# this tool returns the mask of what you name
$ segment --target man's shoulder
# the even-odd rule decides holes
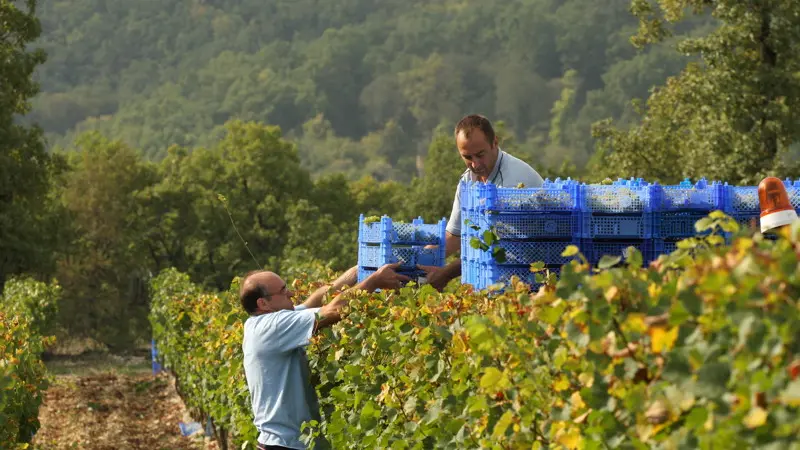
[[[512,168],[519,169],[529,169],[535,172],[535,171],[531,165],[522,159],[508,152],[504,152],[505,154],[506,162],[505,166]]]
[[[247,318],[244,324],[244,332],[257,330],[261,333],[275,331],[277,327],[286,322],[293,322],[301,316],[314,315],[318,308],[309,309],[306,308],[298,310],[282,310],[258,315]]]
[[[525,161],[511,154],[506,152],[507,162],[503,165],[507,168],[509,180],[507,184],[511,184],[515,185],[522,183],[529,187],[539,187],[543,184],[543,180],[539,173],[529,164]]]

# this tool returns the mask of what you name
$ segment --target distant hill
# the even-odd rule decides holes
[[[385,178],[407,179],[414,171],[416,155],[424,154],[433,128],[442,123],[450,128],[461,115],[475,111],[504,122],[507,129],[537,164],[556,165],[566,157],[582,166],[592,154],[591,123],[607,117],[635,120],[629,100],[646,97],[649,89],[680,70],[687,61],[667,45],[639,53],[628,41],[637,25],[626,0],[518,0],[489,2],[473,0],[136,0],[45,0],[38,6],[44,33],[38,44],[48,52],[48,62],[37,72],[42,89],[29,118],[44,126],[50,145],[69,146],[76,133],[94,128],[133,144],[153,160],[164,156],[169,145],[196,146],[211,143],[224,121],[235,117],[277,125],[298,142],[303,158],[316,173],[340,171],[355,177],[367,172]]]

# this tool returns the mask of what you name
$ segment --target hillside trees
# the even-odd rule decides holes
[[[56,169],[44,148],[39,128],[20,125],[15,121],[30,110],[30,100],[38,91],[38,86],[31,78],[37,66],[46,59],[42,50],[30,50],[28,45],[40,35],[41,27],[35,15],[37,4],[35,0],[20,1],[5,1],[0,4],[0,22],[2,26],[0,37],[0,129],[0,292],[9,275],[26,271],[46,271],[51,265],[50,230],[51,223],[47,217],[47,198],[51,172]]]
[[[96,133],[88,133],[76,141],[74,151],[69,154],[70,170],[66,177],[62,196],[65,207],[69,212],[69,221],[72,237],[68,251],[59,261],[57,275],[64,293],[61,309],[62,322],[71,333],[93,337],[118,349],[133,341],[133,337],[144,324],[136,319],[144,316],[148,302],[146,283],[150,268],[147,262],[147,250],[141,237],[147,232],[137,206],[136,194],[156,182],[156,175],[153,165],[142,160],[136,151],[120,141],[112,141]]]
[[[46,31],[40,44],[54,56],[38,73],[44,89],[29,120],[42,124],[52,146],[67,147],[83,131],[99,130],[140,150],[150,159],[161,160],[171,145],[213,148],[222,135],[223,124],[233,119],[279,125],[286,136],[298,141],[301,160],[312,162],[312,176],[344,170],[352,181],[365,175],[408,182],[424,157],[434,129],[444,122],[449,126],[467,113],[478,112],[505,123],[524,151],[535,156],[532,162],[555,166],[568,159],[582,170],[594,152],[590,131],[592,122],[609,117],[630,123],[629,100],[644,97],[651,83],[659,83],[683,66],[659,53],[666,45],[656,45],[647,60],[627,40],[638,25],[624,2],[575,0],[514,0],[506,2],[454,1],[373,2],[354,0],[323,6],[311,1],[253,0],[186,2],[179,0],[108,5],[98,0],[53,0],[43,5],[42,18]],[[574,90],[571,103],[561,113],[560,143],[549,142],[555,103],[566,85]],[[688,21],[677,33],[693,32],[702,22]]]
[[[754,183],[768,174],[797,175],[797,167],[787,160],[789,149],[800,137],[796,112],[800,106],[800,59],[795,49],[800,39],[800,6],[795,2],[759,0],[745,4],[731,0],[702,1],[698,0],[660,1],[654,5],[645,1],[633,0],[631,9],[639,17],[641,26],[634,40],[637,45],[659,42],[672,34],[667,25],[683,19],[686,10],[699,14],[710,12],[720,25],[707,36],[683,39],[678,46],[681,52],[699,56],[699,61],[692,62],[677,76],[655,91],[649,99],[640,124],[628,131],[618,129],[605,122],[597,128],[596,135],[601,138],[601,149],[607,156],[605,167],[617,173],[674,181],[683,177],[700,174],[734,183]]]

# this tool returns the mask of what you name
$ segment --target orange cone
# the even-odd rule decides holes
[[[761,232],[763,233],[772,229],[791,224],[799,218],[789,200],[787,192],[783,183],[780,179],[773,177],[767,177],[759,183],[758,189],[759,201],[761,211],[760,218]]]

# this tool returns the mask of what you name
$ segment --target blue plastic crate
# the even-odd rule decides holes
[[[629,213],[627,214],[651,212],[655,209],[652,201],[653,195],[653,186],[640,179],[623,180],[621,179],[610,185],[591,184],[587,185],[581,185],[581,211],[589,213]]]
[[[506,212],[572,212],[579,209],[579,185],[576,181],[569,179],[565,180],[557,179],[555,181],[545,180],[542,187],[516,188],[506,187],[498,187],[491,183],[461,181],[459,188],[462,209],[481,212],[487,211]]]
[[[724,198],[724,206],[723,211],[730,216],[741,215],[760,214],[760,207],[757,188],[756,186],[734,186],[726,185],[724,188],[723,200]]]
[[[445,234],[447,222],[443,217],[437,224],[425,224],[421,217],[415,219],[410,223],[395,222],[389,217],[384,215],[378,222],[365,223],[365,218],[363,214],[359,218],[359,243],[368,243],[379,244],[384,243],[418,245],[426,244],[443,245],[445,241]]]
[[[585,238],[646,239],[652,237],[653,227],[653,218],[652,213],[647,212],[638,214],[606,214],[584,213],[581,221],[582,229],[580,237]]]
[[[698,233],[695,228],[695,222],[708,216],[708,212],[665,212],[654,214],[654,221],[653,238],[667,239],[684,238],[709,234],[709,231]]]
[[[163,368],[159,361],[157,347],[154,339],[151,339],[151,349],[152,369],[152,373],[155,374],[161,372]]]
[[[500,265],[489,263],[484,263],[462,260],[462,284],[470,284],[476,289],[485,289],[490,286],[497,283],[509,283],[512,277],[516,275],[522,281],[530,285],[532,290],[537,290],[543,284],[536,281],[536,274],[539,273],[545,276],[545,271],[533,273],[530,269],[530,265]],[[547,270],[557,274],[560,272],[560,267],[548,267]]]
[[[731,217],[733,219],[739,224],[741,228],[748,228],[752,227],[755,231],[760,231],[760,212],[755,213],[747,214],[746,213],[732,214]]]
[[[760,214],[760,206],[757,186],[734,186],[725,184],[722,188],[723,192],[723,211],[727,214],[733,216],[738,216],[756,214]],[[787,178],[783,180],[784,185],[791,204],[796,210],[800,210],[800,179],[793,180]]]
[[[654,252],[653,241],[649,239],[647,240],[624,240],[616,241],[581,240],[580,250],[591,264],[597,264],[604,255],[615,256],[621,256],[624,263],[625,259],[625,251],[628,247],[632,246],[636,248],[642,253],[643,261],[646,264],[654,259]]]
[[[700,212],[709,212],[715,210],[722,210],[724,206],[724,186],[720,183],[715,181],[709,185],[706,179],[702,178],[693,185],[688,177],[678,185],[654,185],[654,209],[661,212],[693,211]]]
[[[419,284],[420,280],[425,278],[426,274],[424,271],[416,269],[397,270],[397,273],[410,277],[411,279]],[[358,267],[358,281],[359,283],[374,273],[379,269],[373,268]]]
[[[435,248],[426,248],[423,246],[412,246],[387,243],[377,244],[359,243],[358,265],[362,267],[378,268],[386,264],[390,264],[400,262],[402,266],[413,267],[417,264],[424,265],[443,266],[445,258],[445,247],[441,245]]]
[[[529,265],[535,262],[543,262],[547,265],[561,265],[566,264],[574,258],[561,256],[567,246],[572,245],[579,245],[580,241],[576,239],[571,241],[500,241],[490,247],[488,251],[472,248],[468,242],[466,248],[462,250],[462,260],[467,260],[473,262],[495,263],[499,265]],[[496,260],[493,256],[494,248],[501,248],[505,250],[506,261],[502,262]]]
[[[462,218],[465,222],[462,226],[462,234],[477,235],[482,235],[484,231],[494,229],[495,235],[500,239],[570,239],[580,234],[581,228],[581,215],[577,213],[503,213],[471,212],[462,210]],[[479,227],[479,230],[473,230],[472,225]]]
[[[800,210],[800,178],[793,181],[787,178],[783,181],[786,188],[790,203],[796,210]]]
[[[654,251],[654,259],[658,259],[659,255],[667,255],[677,250],[677,246],[678,240],[667,240],[659,239],[653,241]]]

